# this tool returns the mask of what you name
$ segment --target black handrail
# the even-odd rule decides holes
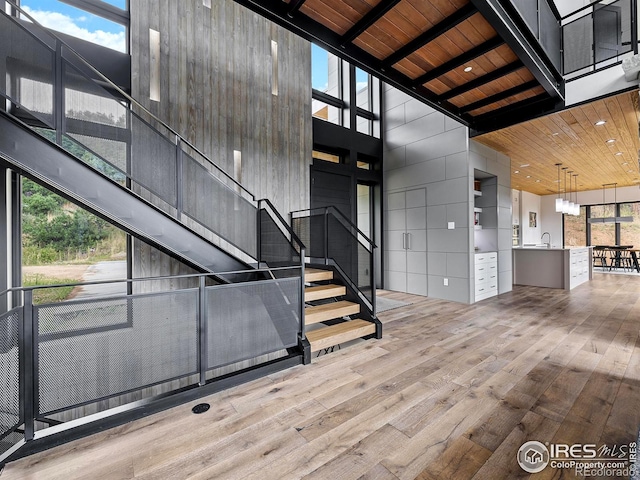
[[[297,210],[290,212],[292,216],[297,213],[309,212],[310,214],[317,211],[321,211],[330,209],[333,211],[338,213],[342,220],[347,223],[351,228],[355,229],[357,233],[363,237],[372,248],[378,248],[378,246],[363,232],[348,218],[336,207],[332,205],[325,207],[320,207],[312,209],[303,209]]]
[[[282,216],[277,210],[270,200],[266,198],[258,200],[258,203],[264,202],[269,206],[272,212],[281,223],[285,229],[291,236],[292,241],[298,244],[302,249],[306,248],[305,246],[298,236],[293,230]]]

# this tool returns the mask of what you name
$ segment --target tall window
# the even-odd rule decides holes
[[[564,215],[564,242],[565,246],[587,246],[587,232],[586,213],[587,207],[581,205],[580,214],[581,215],[577,216]]]
[[[314,117],[326,121],[349,128],[354,128],[357,132],[379,137],[379,128],[375,128],[379,117],[379,81],[361,69],[352,66],[316,45],[312,44],[312,112]]]
[[[629,216],[633,217],[633,222],[621,223],[620,226],[620,245],[632,245],[636,248],[640,248],[640,202],[636,202],[632,203],[626,203],[620,204],[620,216]]]
[[[615,223],[591,223],[591,245],[616,245],[616,232]],[[606,205],[595,205],[590,207],[590,218],[616,217],[615,204],[608,204]]]

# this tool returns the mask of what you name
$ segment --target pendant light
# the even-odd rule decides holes
[[[555,203],[555,209],[556,213],[562,213],[563,209],[563,200],[560,196],[560,169],[561,163],[556,163],[557,169],[557,185],[558,183],[557,192],[557,197]]]
[[[566,196],[567,192],[566,183],[566,178],[568,167],[563,167],[562,169],[564,172],[564,194],[562,211],[563,215],[568,213],[569,204],[569,200],[567,200]]]
[[[566,214],[571,214],[573,206],[573,203],[571,199],[571,185],[570,183],[568,194],[567,192],[568,198],[567,202],[564,206],[563,212]],[[566,189],[566,175],[568,174],[570,182],[571,182],[571,175],[574,171],[566,171],[565,174],[565,191]]]
[[[634,216],[617,216],[615,217],[603,217],[589,218],[587,223],[617,223],[634,222]],[[617,200],[617,183],[612,183],[608,184],[603,184],[603,199],[602,204],[606,206],[605,199],[605,191],[606,187],[610,186],[614,186],[614,208],[618,209]]]
[[[574,211],[574,215],[579,217],[580,213],[580,205],[578,201],[577,194],[578,196],[577,183],[577,178],[578,174],[574,174],[575,184],[575,196]]]

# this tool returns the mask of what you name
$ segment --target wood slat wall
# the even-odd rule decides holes
[[[311,79],[309,43],[229,0],[212,1],[211,9],[204,6],[202,1],[139,0],[131,4],[132,95],[192,143],[229,174],[233,175],[235,149],[242,154],[242,184],[258,198],[269,198],[285,218],[290,211],[309,207],[309,169],[312,147],[311,114]],[[150,101],[149,28],[160,31],[160,102]],[[137,242],[136,249],[140,261],[136,263],[136,275],[164,275],[176,271],[169,259],[154,262],[148,246]],[[278,42],[278,95],[272,95],[272,67],[271,40]],[[202,200],[215,209],[215,200],[203,194]]]

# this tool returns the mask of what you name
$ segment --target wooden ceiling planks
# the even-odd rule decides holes
[[[498,37],[498,33],[481,14],[471,7],[469,0],[401,0],[353,39],[353,44],[382,62],[436,26],[440,27],[450,20],[446,31],[401,59],[394,58],[393,69],[411,81],[424,76],[426,92],[440,95],[516,61],[517,57],[510,47],[504,43],[474,58],[468,58],[461,66],[455,59],[460,58],[470,51]],[[476,109],[469,111],[468,106],[500,93],[528,82],[537,83],[533,75],[526,69],[521,69],[449,99],[449,106],[459,107],[458,114],[466,115],[469,119],[538,95],[546,94],[541,87],[514,94],[487,105],[480,103]],[[298,11],[336,34],[343,36],[383,0],[306,0]],[[432,70],[438,77],[432,78],[428,75]],[[472,67],[471,72],[463,72],[466,67]],[[442,71],[443,64],[450,71]]]
[[[479,136],[473,139],[512,157],[512,187],[541,195],[557,192],[557,169],[554,164],[559,162],[578,175],[578,190],[599,190],[604,183],[616,183],[620,186],[638,185],[640,178],[638,170],[638,152],[640,145],[638,134],[638,124],[640,117],[637,91],[632,91],[571,108],[563,111]],[[599,120],[607,121],[604,125],[594,125]],[[564,178],[561,174],[561,192],[564,187]],[[615,139],[614,143],[606,143],[610,139]]]
[[[489,97],[505,90],[525,83],[529,81],[533,80],[533,76],[526,67],[522,68],[512,73],[495,80],[473,90],[452,98],[450,102],[459,107],[466,105],[478,100]]]

